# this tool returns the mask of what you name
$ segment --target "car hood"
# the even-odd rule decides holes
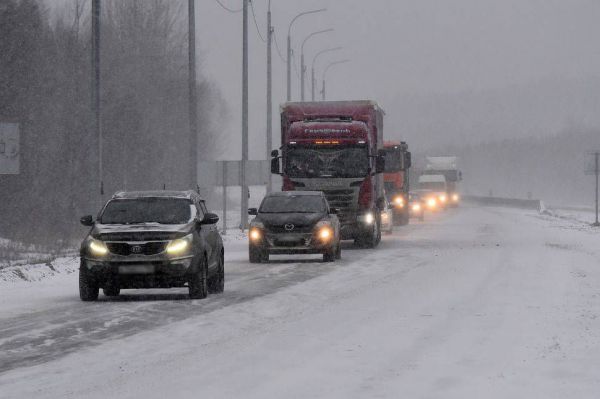
[[[185,235],[190,232],[192,223],[184,224],[170,224],[148,223],[127,225],[113,224],[100,224],[95,224],[90,233],[93,237],[106,240],[125,241],[137,241],[164,240],[177,238]]]
[[[263,223],[267,227],[282,226],[286,224],[293,224],[297,226],[312,226],[327,216],[322,213],[271,213],[273,214],[265,213],[260,213],[255,220]]]

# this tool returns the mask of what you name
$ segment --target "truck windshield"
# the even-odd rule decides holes
[[[323,198],[315,195],[291,195],[289,196],[278,196],[266,197],[262,203],[259,212],[262,213],[321,213],[325,211],[325,204]]]
[[[121,199],[111,200],[106,206],[100,218],[101,224],[129,224],[146,223],[175,224],[184,224],[190,222],[192,205],[189,200],[176,198],[139,198],[135,199]]]
[[[446,191],[446,184],[443,182],[419,182],[419,188],[421,189],[425,189],[435,191]]]
[[[295,147],[288,149],[286,159],[286,174],[290,177],[302,178],[335,177],[349,178],[356,177],[365,177],[369,172],[369,160],[367,147],[336,148]]]

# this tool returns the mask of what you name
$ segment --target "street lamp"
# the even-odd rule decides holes
[[[333,31],[333,28],[317,31],[311,33],[306,37],[302,43],[301,48],[301,101],[305,101],[305,75],[306,69],[304,61],[304,47],[307,41],[313,36]]]
[[[321,9],[307,11],[300,13],[293,18],[290,23],[288,28],[287,43],[287,101],[291,101],[291,60],[292,56],[291,41],[291,30],[293,25],[296,20],[302,16],[315,13],[323,12],[327,10],[325,7]]]
[[[313,58],[312,64],[311,67],[311,100],[315,102],[315,87],[316,83],[315,74],[315,64],[318,57],[323,54],[330,52],[341,50],[344,47],[335,47],[333,48],[329,48],[319,51]]]
[[[349,62],[351,60],[347,59],[343,59],[345,60],[340,60],[329,63],[325,69],[323,73],[322,88],[322,92],[321,90],[322,96],[322,100],[325,101],[326,97],[325,87],[325,83],[326,75],[328,71],[332,66]]]

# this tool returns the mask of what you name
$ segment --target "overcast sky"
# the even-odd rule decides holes
[[[396,112],[385,105],[402,94],[448,93],[527,84],[546,79],[581,78],[598,75],[600,68],[600,49],[596,40],[600,35],[600,2],[595,0],[347,0],[272,0],[273,22],[281,50],[285,57],[287,26],[294,15],[302,11],[326,7],[328,12],[303,17],[294,24],[292,35],[298,63],[300,42],[312,31],[334,28],[335,32],[313,37],[305,46],[307,64],[318,50],[328,47],[343,46],[344,50],[320,58],[318,69],[319,81],[324,64],[335,59],[350,58],[352,62],[332,68],[327,78],[329,99],[374,99],[380,102],[389,114]],[[197,1],[198,44],[202,61],[200,68],[206,76],[217,81],[231,107],[232,117],[229,134],[239,134],[241,102],[241,61],[242,13],[231,14],[221,8],[215,0]],[[265,44],[261,42],[250,18],[250,121],[252,141],[264,141],[265,112]],[[278,104],[285,98],[285,65],[274,51],[274,103]],[[253,0],[258,24],[265,36],[267,0]],[[241,9],[242,0],[220,0],[231,9]],[[293,73],[293,98],[298,100],[300,83]],[[259,147],[250,153],[255,158],[261,156]]]

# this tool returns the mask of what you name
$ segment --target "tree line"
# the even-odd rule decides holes
[[[85,0],[69,0],[59,14],[52,13],[38,0],[1,0],[0,9],[0,122],[15,122],[20,124],[20,175],[0,175],[0,237],[19,239],[28,242],[55,244],[81,235],[79,216],[97,211],[101,200],[97,181],[98,143],[94,133],[91,103],[91,31],[90,2]],[[101,27],[101,95],[105,194],[122,189],[188,189],[189,141],[187,53],[187,2],[166,0],[139,1],[133,0],[104,0],[102,4]],[[198,88],[199,159],[210,157],[217,148],[215,137],[227,115],[227,108],[215,84],[199,78]]]

